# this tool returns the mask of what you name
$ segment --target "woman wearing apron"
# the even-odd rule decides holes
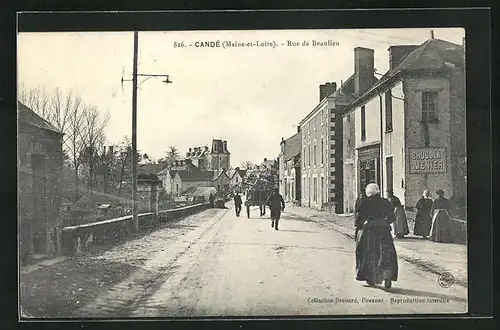
[[[438,198],[434,200],[431,211],[432,217],[431,240],[435,242],[444,243],[452,243],[450,209],[450,204],[449,200],[444,197],[444,191],[440,189],[435,193],[438,195]]]

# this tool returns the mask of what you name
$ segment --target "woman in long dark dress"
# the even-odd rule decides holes
[[[395,221],[393,206],[388,200],[381,197],[379,189],[376,184],[369,184],[366,188],[366,197],[361,200],[359,207],[359,214],[357,218],[356,225],[360,233],[358,236],[356,246],[356,280],[360,281],[364,281],[371,286],[385,282],[385,288],[388,289],[392,286],[392,281],[397,281],[398,275],[398,267],[397,256],[391,233],[390,223]]]
[[[396,237],[401,238],[409,234],[409,228],[405,211],[398,197],[395,196],[392,190],[387,190],[388,199],[392,204],[394,208],[395,217],[396,219],[394,223],[394,229]]]
[[[432,220],[431,239],[432,241],[442,243],[452,243],[451,226],[450,212],[451,206],[449,200],[444,197],[444,191],[440,189],[435,193],[439,196],[434,201],[432,206],[431,213],[433,216]]]
[[[419,236],[425,239],[427,239],[430,233],[432,223],[431,212],[432,207],[433,203],[432,199],[430,198],[430,194],[428,190],[425,190],[422,197],[420,198],[415,207],[416,207],[417,211],[415,219],[414,231],[414,235]]]

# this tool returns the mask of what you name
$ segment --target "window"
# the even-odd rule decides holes
[[[314,166],[318,165],[317,164],[317,149],[316,142],[313,147],[313,151],[314,151],[313,155],[314,161]]]
[[[314,197],[313,201],[316,202],[317,200],[317,178],[315,178],[317,177],[313,178],[313,182],[314,184],[313,188],[314,190],[313,195],[314,193]]]
[[[387,157],[386,160],[386,176],[387,184],[386,182],[387,188],[387,190],[393,190],[393,157]]]
[[[428,91],[426,92],[422,92],[422,121],[425,122],[429,122],[436,121],[437,119],[437,106],[438,92],[436,91]]]
[[[361,140],[364,141],[366,140],[366,125],[365,110],[365,106],[362,106],[361,109]]]
[[[309,144],[308,149],[308,166],[311,166],[311,147]]]
[[[321,142],[321,164],[324,164],[324,141],[322,137]]]
[[[384,131],[389,132],[393,130],[392,113],[392,95],[390,89],[389,91],[385,93],[385,102],[386,112],[385,123],[386,127]]]
[[[321,199],[321,204],[323,204],[323,197],[324,193],[323,195],[324,187],[324,177],[321,177],[320,193]]]
[[[302,156],[303,160],[303,168],[305,168],[306,164],[306,149],[304,146],[303,151],[303,158]]]

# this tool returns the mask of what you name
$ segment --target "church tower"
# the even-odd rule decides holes
[[[222,169],[227,170],[230,168],[230,153],[227,148],[227,142],[219,139],[214,139],[212,143],[212,148],[210,153],[208,157],[209,161],[209,169],[217,171]]]

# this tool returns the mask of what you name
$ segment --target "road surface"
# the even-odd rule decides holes
[[[399,279],[388,292],[382,287],[371,288],[355,279],[354,240],[308,219],[293,217],[285,212],[280,222],[279,231],[272,229],[268,211],[261,219],[257,208],[252,208],[251,219],[247,218],[244,207],[240,217],[235,216],[233,206],[228,202],[228,209],[210,209],[198,214],[199,221],[181,236],[171,240],[160,239],[163,229],[150,235],[147,239],[147,247],[150,251],[140,269],[77,311],[73,316],[96,317],[162,317],[203,316],[258,316],[325,315],[401,314],[430,313],[463,313],[467,311],[467,289],[456,285],[441,287],[436,276],[399,259]],[[118,247],[99,258],[118,258],[122,262],[131,261],[123,247]]]

